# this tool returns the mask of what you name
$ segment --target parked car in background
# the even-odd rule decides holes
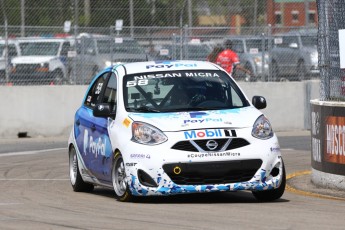
[[[9,67],[12,59],[17,56],[19,56],[22,54],[21,53],[18,41],[14,39],[9,39],[7,43],[8,45],[8,58],[6,63],[6,59],[5,54],[6,41],[4,40],[0,40],[0,82],[5,80],[6,78],[6,67]],[[9,69],[8,69],[9,71],[11,70]]]
[[[269,72],[269,68],[268,43],[268,39],[264,37],[254,36],[246,37],[229,37],[225,40],[232,40],[232,49],[236,52],[239,57],[241,65],[252,73],[252,76],[248,76],[243,72],[239,70],[234,72],[234,79],[246,79],[247,81],[266,80],[268,76]]]
[[[297,80],[299,81],[307,79],[314,76],[318,76],[319,72],[318,63],[317,36],[317,30],[308,30],[304,31],[294,31],[284,34],[274,36],[274,46],[271,51],[272,63],[272,75],[278,80],[282,79],[291,80]]]
[[[112,37],[105,35],[99,35],[85,33],[78,35],[77,42],[76,70],[76,77],[75,82],[81,84],[89,84],[96,73],[108,66],[118,63],[127,63],[132,62],[145,61],[150,58],[146,54],[144,49],[137,41],[132,38],[126,37]]]
[[[155,60],[177,60],[182,59],[187,60],[197,60],[206,61],[208,56],[212,50],[209,45],[197,42],[195,43],[182,44],[182,53],[181,51],[181,44],[179,43],[170,44],[158,45],[154,48],[156,52],[155,57],[154,55]],[[181,59],[181,54],[182,54],[182,58]]]
[[[13,58],[11,61],[11,65],[10,80],[16,84],[36,84],[49,83],[60,84],[68,80],[70,68],[68,57],[68,52],[72,49],[74,40],[65,38],[19,38],[18,41],[21,48],[21,56]]]

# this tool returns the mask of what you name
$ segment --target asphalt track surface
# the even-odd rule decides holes
[[[135,203],[124,203],[116,201],[112,190],[97,187],[92,193],[73,193],[69,180],[68,171],[68,161],[66,145],[67,137],[51,138],[30,138],[0,141],[0,229],[199,229],[344,229],[345,199],[343,192],[320,189],[310,183],[310,137],[307,132],[294,132],[292,133],[277,133],[280,143],[287,173],[289,177],[287,189],[282,198],[274,202],[264,203],[256,201],[250,192],[236,192],[182,195],[166,197],[147,197]]]

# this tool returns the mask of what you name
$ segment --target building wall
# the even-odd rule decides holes
[[[278,0],[267,0],[267,22],[273,26],[292,26],[290,27],[299,26],[306,26],[305,13],[305,5],[304,0],[289,1],[289,0],[282,1]],[[310,1],[308,5],[309,5],[309,11],[314,12],[315,14],[315,23],[313,24],[309,24],[309,26],[313,26],[312,25],[316,26],[318,22],[316,1]],[[281,12],[282,23],[281,24],[277,24],[276,17],[276,12]],[[293,12],[298,12],[298,20],[294,20],[293,17]]]

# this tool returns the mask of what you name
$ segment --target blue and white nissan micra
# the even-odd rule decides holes
[[[104,186],[114,189],[117,199],[121,201],[129,201],[136,197],[145,196],[168,195],[189,193],[220,192],[244,190],[250,190],[259,201],[271,201],[281,197],[285,191],[286,175],[278,141],[269,121],[259,110],[266,107],[265,97],[255,96],[249,101],[230,75],[218,66],[206,61],[174,61],[146,62],[122,64],[107,68],[94,78],[87,91],[80,107],[76,112],[73,126],[69,140],[69,166],[70,178],[73,190],[90,192],[96,186]]]

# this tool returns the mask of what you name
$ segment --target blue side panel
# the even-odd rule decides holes
[[[111,181],[112,153],[112,149],[107,129],[107,119],[103,118],[94,117],[91,109],[85,107],[81,107],[77,112],[75,116],[76,123],[74,127],[76,143],[84,161],[86,167],[100,180],[107,181]]]

